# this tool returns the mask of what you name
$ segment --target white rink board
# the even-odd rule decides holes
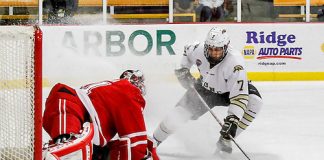
[[[77,83],[115,77],[122,70],[130,68],[138,68],[143,70],[150,78],[154,76],[164,80],[169,79],[177,65],[179,64],[183,51],[184,45],[198,41],[204,41],[206,35],[210,28],[216,25],[208,24],[163,24],[159,25],[119,25],[97,26],[42,26],[44,41],[43,43],[44,77],[52,81],[74,81]],[[293,27],[289,24],[216,24],[219,26],[226,27],[231,38],[231,42],[232,46],[242,52],[246,52],[245,56],[248,72],[324,72],[324,24],[294,24]],[[275,54],[275,58],[265,59],[257,59],[264,56],[258,55],[262,48],[264,49],[281,50],[285,49],[289,55],[282,55],[285,53],[272,53],[268,51],[268,55]],[[285,39],[278,43],[277,39],[274,40],[269,34],[280,36]],[[171,52],[160,42],[169,42]],[[247,55],[251,49],[251,45],[255,55]],[[120,51],[120,43],[125,49],[124,53]],[[85,68],[93,68],[90,72],[85,71]],[[136,53],[132,52],[131,47],[138,52]],[[260,36],[264,36],[263,44]],[[108,52],[110,46],[113,53]],[[160,52],[158,46],[162,46]],[[160,32],[161,36],[157,36]]]
[[[43,47],[43,76],[50,81],[50,87],[58,82],[69,84],[76,87],[86,83],[115,78],[125,69],[134,68],[142,69],[146,74],[148,92],[146,96],[147,104],[144,114],[149,135],[151,134],[160,121],[174,106],[185,91],[177,82],[173,76],[173,71],[180,61],[184,45],[196,41],[203,41],[209,29],[214,25],[208,24],[177,24],[173,25],[123,25],[101,26],[42,26],[44,38]],[[278,83],[268,82],[254,83],[261,93],[264,100],[264,107],[259,116],[246,132],[241,135],[237,141],[251,157],[251,159],[292,160],[303,160],[307,159],[318,160],[324,159],[323,151],[324,147],[323,139],[324,131],[323,108],[318,101],[323,95],[323,82],[295,82]],[[324,36],[323,24],[293,24],[293,28],[290,24],[216,24],[222,26],[226,26],[229,32],[233,46],[242,51],[248,45],[252,45],[246,43],[246,31],[250,31],[270,33],[274,31],[278,34],[296,35],[295,43],[287,44],[290,48],[303,48],[302,54],[297,56],[302,59],[265,59],[259,60],[257,54],[246,60],[249,72],[279,72],[284,71],[311,72],[324,72],[324,54],[323,50]],[[174,160],[191,159],[211,159],[220,128],[210,114],[206,114],[197,120],[189,123],[172,136],[160,146],[158,153],[162,154],[162,159]],[[136,55],[129,50],[128,41],[131,34],[138,30],[143,30],[149,33],[152,38],[152,50],[143,56]],[[124,35],[125,54],[107,55],[106,33],[110,31],[121,31]],[[161,55],[157,55],[157,31],[168,30],[173,32],[176,38],[172,48],[176,55],[171,55],[163,46]],[[139,35],[134,42],[135,49],[143,51],[147,46],[147,39]],[[263,44],[252,44],[256,50],[265,47],[280,48],[271,42]],[[239,160],[245,159],[236,147],[233,156],[226,159]],[[226,109],[221,107],[214,109],[220,118],[225,115]],[[285,62],[287,65],[259,65],[260,62],[270,63]],[[50,88],[44,88],[43,101],[45,101]],[[161,41],[167,41],[171,38],[165,35]],[[201,157],[202,152],[205,157]]]

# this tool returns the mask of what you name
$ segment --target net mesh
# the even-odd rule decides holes
[[[33,158],[35,136],[34,135],[34,31],[33,27],[0,27],[0,160],[32,160]]]

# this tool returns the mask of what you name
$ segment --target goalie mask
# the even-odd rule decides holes
[[[225,29],[224,29],[217,27],[213,27],[208,33],[207,37],[205,41],[204,48],[204,54],[206,58],[211,64],[215,65],[222,61],[226,55],[228,51],[228,46],[230,42],[229,37]]]
[[[125,71],[121,74],[120,79],[126,79],[132,84],[138,88],[139,88],[143,96],[144,95],[146,94],[145,84],[144,86],[144,79],[145,81],[143,73],[139,70],[127,70]]]

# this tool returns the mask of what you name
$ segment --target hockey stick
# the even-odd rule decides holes
[[[221,121],[217,118],[216,114],[210,109],[208,105],[198,92],[194,87],[195,86],[190,87],[192,88],[204,105],[206,109],[207,108],[208,110],[211,114],[216,120],[221,127],[223,126]],[[248,160],[250,160],[249,156],[248,156],[238,144],[230,134],[229,136],[230,138],[239,149],[244,155]]]

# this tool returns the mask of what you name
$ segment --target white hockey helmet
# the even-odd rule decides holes
[[[146,89],[144,83],[145,77],[144,79],[144,74],[139,70],[128,70],[124,71],[120,76],[120,79],[126,79],[132,84],[138,88],[139,88],[143,96],[144,95],[146,94]]]
[[[216,64],[223,60],[227,53],[228,46],[230,42],[229,36],[227,33],[226,29],[218,27],[213,27],[208,33],[205,41],[204,50],[204,54],[207,59],[210,63],[212,63]],[[221,59],[216,60],[211,58],[208,51],[209,48],[222,48],[223,50],[223,55]]]

